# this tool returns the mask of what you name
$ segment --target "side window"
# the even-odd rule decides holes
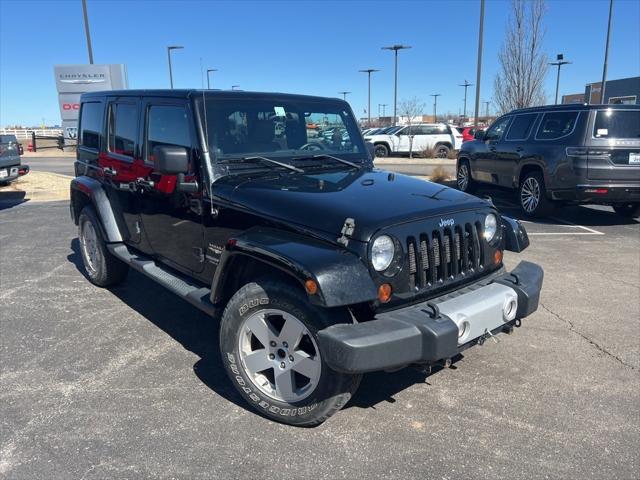
[[[138,109],[135,104],[123,103],[111,103],[109,110],[108,133],[108,145],[109,151],[121,155],[128,156],[134,158],[134,153],[137,134],[138,114]]]
[[[190,136],[188,118],[186,109],[182,106],[164,105],[153,105],[148,108],[147,119],[146,144],[147,161],[154,162],[153,149],[157,146],[164,145],[184,147],[190,149],[192,145]]]
[[[537,114],[524,114],[522,115],[516,115],[512,123],[506,136],[506,140],[524,140],[528,138],[531,131],[533,125],[537,117]]]
[[[449,134],[448,127],[444,126],[437,126],[433,125],[435,126],[425,126],[425,133],[423,134],[430,135],[438,135]]]
[[[551,140],[563,137],[571,133],[577,120],[578,112],[551,112],[549,113],[545,113],[539,127],[536,135],[536,139],[541,140]]]
[[[419,126],[414,126],[410,127],[410,135],[425,135],[425,129],[426,127],[417,125]]]
[[[102,129],[103,111],[103,104],[98,102],[89,102],[82,104],[80,116],[81,120],[79,141],[80,139],[80,145],[89,148],[99,150],[100,148],[100,141]]]
[[[503,117],[494,122],[488,130],[485,136],[485,141],[495,141],[499,140],[502,136],[508,125],[512,117]]]

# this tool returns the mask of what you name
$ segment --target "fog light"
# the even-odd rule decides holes
[[[461,322],[458,327],[458,337],[459,339],[463,337],[467,332],[469,329],[469,322],[465,321],[463,322]]]
[[[378,298],[381,303],[387,303],[391,298],[392,292],[392,288],[390,284],[384,283],[379,286],[378,291]]]
[[[515,318],[517,311],[517,298],[508,298],[505,302],[503,308],[503,317],[506,322],[511,321]]]

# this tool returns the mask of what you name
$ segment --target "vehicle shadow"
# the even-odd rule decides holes
[[[26,191],[0,191],[0,211],[3,210],[8,209],[26,202],[29,200],[25,198],[26,195]]]
[[[225,399],[254,413],[254,412],[237,392],[228,378],[221,361],[218,341],[219,319],[210,317],[180,298],[138,272],[131,269],[125,282],[121,285],[110,289],[111,293],[187,349],[201,358],[193,365],[193,373],[210,389]],[[414,384],[425,382],[425,375],[417,370],[407,368],[393,373],[378,372],[365,375],[358,391],[345,408],[374,408],[377,404],[385,401],[394,402],[393,396]],[[67,258],[79,271],[86,278],[77,239],[73,239],[71,243],[72,252]],[[453,359],[454,363],[451,368],[455,368],[455,362],[462,358],[461,355]],[[433,368],[432,374],[437,373],[441,368]]]

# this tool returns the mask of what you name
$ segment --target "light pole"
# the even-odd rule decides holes
[[[434,119],[434,123],[437,123],[437,97],[442,95],[440,94],[431,94],[430,96],[434,97]]]
[[[485,0],[481,0],[480,13],[479,34],[478,47],[477,68],[476,87],[475,108],[475,112],[474,127],[477,127],[478,123],[479,110],[480,94],[481,74],[483,43],[483,26],[484,20]],[[465,89],[465,98],[466,96],[466,87]]]
[[[460,84],[458,85],[464,87],[465,91],[464,99],[463,118],[463,123],[466,119],[466,114],[467,94],[467,89],[469,86],[473,86],[466,80],[465,80],[464,84]]]
[[[353,92],[347,91],[342,91],[338,92],[338,93],[343,95],[343,100],[347,101],[346,100],[346,95],[351,93]]]
[[[389,50],[394,51],[394,99],[394,103],[393,124],[395,127],[397,119],[397,95],[398,73],[398,51],[404,49],[409,49],[413,47],[397,44],[390,46],[386,47],[382,47],[383,50]]]
[[[605,54],[603,68],[603,73],[601,87],[601,98],[600,103],[603,104],[605,103],[605,98],[606,82],[608,59],[609,45],[612,20],[613,4],[613,0],[610,0],[609,12],[608,23],[607,36],[606,41]]]
[[[207,89],[211,89],[210,84],[210,80],[209,73],[211,72],[215,72],[219,70],[217,69],[207,69]]]
[[[170,88],[173,89],[172,64],[171,61],[171,51],[174,50],[178,49],[182,49],[185,47],[179,46],[168,46],[167,48],[168,60],[168,64],[170,80]]]
[[[485,121],[488,121],[489,113],[489,109],[490,101],[486,101],[484,102],[485,104]]]
[[[363,70],[359,70],[359,72],[368,74],[368,106],[367,110],[368,116],[368,127],[372,126],[371,125],[371,112],[370,114],[371,106],[371,73],[380,71],[376,69],[365,69]]]
[[[554,104],[556,104],[557,106],[559,88],[560,72],[561,66],[566,64],[570,64],[573,62],[565,61],[564,62],[563,55],[564,54],[557,54],[557,62],[553,62],[548,64],[550,65],[559,67],[557,69],[557,76],[555,96],[555,100]]]
[[[93,56],[91,40],[90,33],[87,10],[86,0],[82,0],[83,15],[86,38],[88,51],[89,61],[90,64],[93,64]]]

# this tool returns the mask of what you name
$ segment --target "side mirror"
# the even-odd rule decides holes
[[[189,156],[186,148],[177,146],[161,145],[153,148],[153,153],[155,160],[155,170],[162,174],[175,175],[188,172],[189,168]]]
[[[474,139],[479,140],[484,140],[485,136],[485,131],[483,130],[476,130],[474,134]]]

